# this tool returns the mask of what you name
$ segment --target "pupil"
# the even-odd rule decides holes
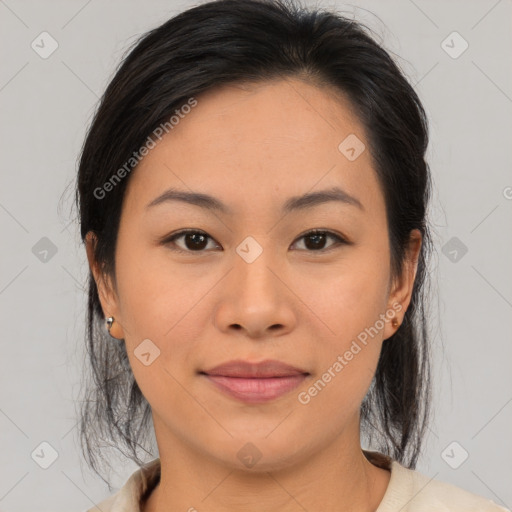
[[[323,243],[321,242],[325,242],[325,234],[316,234],[312,235],[309,235],[306,239],[306,247],[308,247],[308,249],[315,249],[322,248]],[[313,244],[308,244],[307,240],[314,240]]]
[[[203,242],[205,242],[206,238],[204,235],[200,234],[186,234],[185,241],[186,241],[186,245],[188,249],[201,249],[205,247],[207,245]],[[187,242],[191,240],[191,239],[194,240],[192,246],[190,246]]]

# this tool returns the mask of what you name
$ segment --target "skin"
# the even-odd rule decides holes
[[[401,322],[410,301],[422,236],[413,230],[404,274],[392,280],[385,204],[368,149],[351,162],[337,149],[340,142],[353,133],[369,147],[365,133],[349,102],[331,89],[320,88],[295,78],[242,86],[225,86],[197,97],[198,105],[155,146],[132,173],[123,203],[116,256],[116,287],[110,277],[101,275],[93,256],[94,235],[87,236],[87,250],[105,316],[116,317],[111,333],[125,342],[136,381],[151,406],[161,464],[161,481],[143,507],[144,512],[198,509],[218,512],[279,510],[283,512],[334,510],[375,511],[385,493],[391,473],[369,463],[361,451],[359,409],[375,373],[382,343],[396,331],[389,319],[361,351],[306,406],[298,401],[298,394],[309,389],[365,329],[376,324],[380,314],[401,306],[396,318]],[[247,404],[223,394],[197,372],[237,358],[253,361],[277,359],[311,373],[296,390],[265,404]],[[287,198],[338,186],[362,202],[363,208],[332,201],[284,215],[280,209]],[[145,206],[169,187],[213,195],[232,209],[232,214],[213,212],[182,202],[168,202],[149,208]],[[210,236],[199,253],[186,237],[164,244],[159,240],[184,228],[198,229]],[[340,244],[328,237],[318,250],[303,237],[309,230],[321,228],[342,235],[352,244]],[[235,250],[248,235],[254,238],[264,250],[256,260],[248,264]],[[144,339],[150,339],[161,353],[148,367],[142,364],[133,352]],[[245,467],[236,455],[250,441],[263,455],[253,468]],[[189,252],[175,252],[175,246]]]

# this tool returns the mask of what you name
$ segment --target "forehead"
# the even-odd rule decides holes
[[[206,192],[237,208],[250,205],[252,201],[264,201],[267,206],[279,196],[300,195],[318,188],[340,186],[363,201],[378,205],[380,193],[364,129],[348,100],[328,87],[319,88],[299,80],[287,79],[277,81],[220,87],[196,97],[197,105],[186,114],[181,115],[178,122],[143,159],[132,174],[125,201],[147,202],[167,188],[172,187]],[[356,159],[350,159],[341,150],[345,140],[353,141],[366,147]]]
[[[248,153],[254,147],[262,157],[266,155],[260,151],[267,145],[272,145],[275,156],[283,154],[290,158],[289,148],[293,145],[295,153],[308,154],[326,151],[337,155],[339,140],[344,134],[357,133],[361,139],[365,138],[364,129],[354,112],[351,104],[345,97],[332,88],[324,87],[320,88],[296,79],[285,79],[266,82],[228,85],[205,93],[197,98],[198,106],[185,116],[173,131],[177,144],[193,145],[199,142],[193,138],[200,137],[204,151],[212,150],[217,154],[227,150],[235,155],[243,151]],[[315,142],[315,147],[307,143]]]

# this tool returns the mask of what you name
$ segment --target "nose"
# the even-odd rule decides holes
[[[271,251],[263,250],[259,257],[250,263],[237,255],[234,259],[234,266],[227,276],[222,287],[222,293],[215,314],[215,323],[218,329],[225,333],[239,332],[250,338],[256,339],[281,336],[291,331],[295,327],[297,315],[296,308],[298,301],[290,289],[287,277],[286,267],[284,263],[280,265],[270,255]]]

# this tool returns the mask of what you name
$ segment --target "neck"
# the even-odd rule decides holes
[[[356,443],[341,436],[321,450],[298,459],[291,464],[276,461],[273,466],[258,470],[258,463],[250,469],[240,469],[240,465],[231,465],[226,461],[215,460],[206,454],[186,445],[167,431],[165,436],[156,436],[160,440],[165,439],[165,443],[159,443],[161,470],[160,483],[153,491],[143,506],[143,512],[158,512],[180,510],[193,512],[207,509],[217,512],[232,512],[240,509],[246,512],[260,512],[264,510],[279,510],[283,512],[298,512],[318,510],[342,511],[348,507],[352,511],[371,512],[376,510],[384,495],[389,482],[390,472],[372,465],[360,449],[358,429]],[[155,423],[155,431],[163,434],[161,426]]]

